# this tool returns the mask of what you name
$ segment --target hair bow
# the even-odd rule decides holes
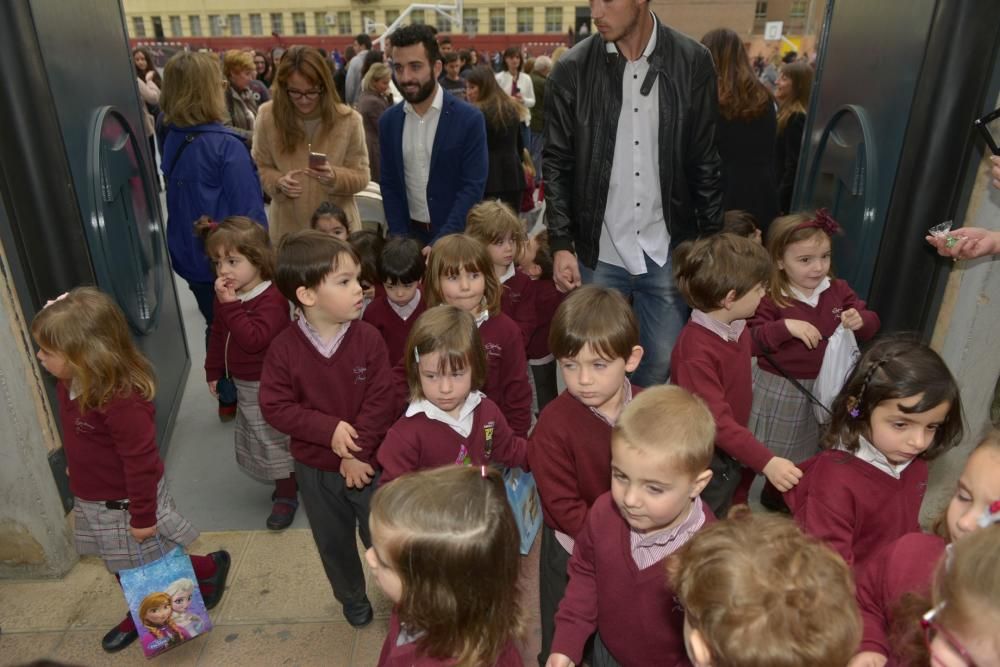
[[[208,223],[210,227],[210,229],[214,230],[218,229],[220,223],[219,223],[213,219],[209,218]]]
[[[830,214],[827,209],[821,208],[816,211],[814,218],[806,222],[801,223],[795,227],[796,230],[811,228],[819,229],[826,233],[829,237],[841,232],[842,228]]]
[[[48,307],[61,300],[65,299],[69,294],[69,292],[65,292],[53,299],[47,301],[44,306],[43,309]]]
[[[982,529],[994,524],[1000,524],[1000,499],[990,504],[985,510],[982,516],[978,519],[977,523]]]

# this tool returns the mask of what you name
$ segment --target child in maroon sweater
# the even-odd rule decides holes
[[[548,343],[553,315],[566,296],[557,289],[553,280],[553,260],[546,230],[528,240],[520,269],[531,278],[535,297],[535,325],[528,342],[526,350],[529,365],[534,383],[536,402],[536,415],[540,414],[544,407],[557,396],[556,362]]]
[[[360,320],[363,298],[357,257],[348,244],[317,231],[309,230],[285,235],[278,249],[277,284],[282,293],[300,309],[298,319],[273,341],[265,359],[260,392],[261,409],[268,421],[281,431],[289,434],[297,479],[314,538],[330,583],[349,623],[357,627],[369,624],[374,615],[365,591],[365,577],[356,546],[356,525],[363,543],[369,546],[368,511],[376,473],[376,450],[394,416],[391,374],[383,341],[374,328]]]
[[[526,437],[531,424],[531,390],[527,375],[527,364],[523,339],[516,323],[500,309],[502,287],[495,275],[489,255],[482,244],[467,235],[453,234],[437,239],[429,256],[425,283],[428,308],[444,303],[455,306],[472,314],[475,319],[486,354],[488,368],[483,393],[498,405],[516,435]]]
[[[542,413],[531,436],[529,458],[541,500],[544,520],[539,570],[539,595],[542,635],[539,664],[544,665],[549,655],[555,628],[555,614],[568,582],[567,565],[575,540],[582,529],[589,509],[597,498],[611,489],[611,430],[622,410],[640,389],[629,382],[626,374],[635,370],[642,358],[637,321],[633,311],[619,291],[590,284],[572,291],[558,308],[553,318],[549,341],[552,352],[560,365],[567,388]]]
[[[371,509],[372,544],[365,556],[376,582],[393,604],[388,631],[378,663],[379,667],[450,667],[456,665],[483,667],[520,667],[524,664],[514,641],[521,630],[521,613],[519,601],[520,539],[501,475],[488,466],[449,466],[405,475],[376,492]]]
[[[527,443],[523,438],[514,434],[496,404],[479,391],[486,377],[486,358],[475,322],[469,313],[453,306],[439,305],[425,312],[416,323],[407,342],[405,365],[411,400],[405,415],[390,428],[378,452],[377,458],[382,470],[381,485],[407,472],[453,464],[482,465],[495,462],[511,467],[527,468]]]
[[[266,351],[271,342],[290,322],[288,302],[271,282],[274,271],[274,258],[267,231],[248,218],[233,215],[219,224],[204,217],[194,225],[216,270],[214,317],[210,333],[205,363],[206,377],[211,394],[218,396],[217,385],[220,380],[233,382],[237,390],[237,406],[235,440],[236,459],[241,468],[253,477],[274,482],[273,507],[265,525],[272,530],[281,530],[291,525],[298,505],[297,490],[287,436],[272,428],[261,415],[258,398],[261,372]]]
[[[518,267],[515,261],[522,254],[525,241],[523,224],[509,206],[498,200],[487,200],[476,205],[468,212],[465,233],[483,244],[487,249],[495,275],[502,287],[501,310],[517,323],[522,333],[523,345],[527,345],[536,326],[535,297],[534,285],[530,277]]]
[[[386,243],[381,254],[378,267],[379,276],[385,293],[376,297],[365,310],[363,320],[375,326],[385,341],[390,365],[398,364],[403,357],[407,337],[414,323],[427,307],[420,289],[426,263],[419,243],[410,238],[392,237]]]
[[[57,393],[70,488],[74,496],[74,538],[80,555],[98,555],[112,574],[156,559],[176,545],[185,546],[196,540],[198,533],[178,512],[163,480],[164,469],[156,442],[155,410],[151,401],[156,389],[151,365],[136,349],[123,313],[108,296],[94,288],[80,287],[49,302],[32,321],[31,333],[39,347],[38,358],[44,368],[58,380]],[[206,556],[190,555],[206,609],[217,605],[224,591],[231,558],[227,551],[217,551]],[[106,652],[121,651],[139,637],[130,614],[101,639]]]
[[[832,550],[800,531],[790,519],[770,514],[751,514],[746,506],[737,506],[725,520],[706,527],[667,560],[667,573],[685,619],[684,630],[688,656],[695,667],[722,665],[729,667],[843,667],[857,647],[861,632],[859,616],[853,598],[853,585],[849,569]]]
[[[715,430],[713,417],[704,402],[682,388],[666,385],[646,389],[624,408],[612,431],[611,490],[596,500],[577,539],[569,565],[570,580],[556,617],[556,630],[546,667],[567,667],[581,662],[586,641],[596,631],[593,665],[687,665],[684,647],[683,616],[664,578],[664,561],[715,517],[698,496],[713,475],[708,467],[712,457]]]
[[[804,475],[799,485],[783,497],[803,530],[823,540],[841,554],[850,566],[860,566],[883,546],[909,532],[919,531],[918,515],[927,484],[927,462],[959,443],[963,431],[958,386],[942,359],[925,344],[901,337],[880,340],[862,356],[833,405],[833,418],[823,446],[826,450],[802,464]]]
[[[796,485],[802,473],[789,459],[773,455],[747,428],[752,399],[750,334],[746,329],[746,318],[753,315],[763,295],[763,288],[771,269],[769,257],[759,244],[744,237],[724,233],[680,245],[674,254],[675,280],[679,290],[693,310],[690,320],[681,331],[671,355],[671,380],[705,399],[715,418],[717,431],[716,450],[712,465],[714,475],[704,494],[704,499],[718,516],[724,516],[741,479],[741,465],[763,474],[782,492]]]

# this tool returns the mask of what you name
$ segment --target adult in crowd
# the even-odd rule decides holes
[[[467,92],[469,101],[481,110],[485,119],[489,164],[484,199],[499,199],[510,206],[516,212],[520,210],[525,181],[521,155],[524,147],[521,134],[522,121],[526,111],[521,104],[502,91],[491,72],[479,67],[469,76]]]
[[[775,96],[779,105],[777,120],[777,130],[773,169],[777,179],[780,214],[791,213],[791,205],[810,96],[813,76],[813,69],[806,62],[792,61],[782,65],[776,86]]]
[[[722,221],[720,162],[715,142],[715,126],[718,113],[716,74],[710,53],[701,44],[662,24],[649,8],[649,0],[622,0],[591,4],[596,32],[560,58],[546,84],[545,145],[546,223],[554,256],[554,281],[565,292],[588,281],[618,289],[631,299],[640,324],[645,355],[632,380],[643,387],[667,381],[671,349],[687,318],[687,309],[678,293],[672,276],[671,248],[685,240],[719,231]]]
[[[389,91],[391,72],[388,66],[383,63],[379,62],[372,65],[364,77],[362,85],[362,92],[356,105],[357,110],[362,116],[368,154],[371,181],[380,181],[379,121],[382,115],[392,104],[392,97]]]
[[[270,87],[273,77],[274,70],[268,54],[260,50],[253,51],[253,58],[256,75],[256,79],[266,87]]]
[[[353,45],[345,48],[344,56],[345,60],[343,66],[338,69],[333,75],[334,84],[340,100],[346,100],[346,77],[350,63],[356,56]]]
[[[388,227],[391,233],[415,237],[425,245],[425,253],[439,236],[463,231],[468,210],[483,198],[488,168],[485,120],[478,109],[445,93],[437,81],[442,68],[433,29],[425,25],[411,25],[400,28],[392,34],[391,59],[396,82],[405,101],[386,110],[380,121],[381,190]]]
[[[169,60],[164,71],[164,84],[161,99],[165,132],[162,170],[166,180],[167,240],[173,270],[187,282],[206,321],[206,337],[212,320],[215,276],[201,240],[194,235],[193,224],[204,214],[218,221],[233,215],[245,216],[267,226],[258,174],[246,145],[236,131],[223,124],[227,116],[222,75],[217,56],[211,54],[180,51]]]
[[[155,64],[151,53],[146,47],[138,47],[132,53],[133,61],[137,78],[144,81],[154,84],[158,89],[162,89],[162,80],[155,67]]]
[[[151,155],[155,159],[156,151],[155,120],[160,111],[159,103],[162,80],[155,67],[151,52],[142,46],[133,51],[132,56],[137,79],[137,85],[143,104],[143,120]]]
[[[228,125],[241,136],[248,146],[252,146],[254,124],[258,106],[253,89],[250,86],[256,72],[252,55],[245,50],[227,50],[223,57],[223,72],[227,82],[226,91],[226,104],[229,117]]]
[[[354,105],[361,92],[362,73],[367,55],[372,46],[371,37],[364,33],[361,33],[356,36],[353,46],[356,53],[355,57],[348,63],[347,68],[345,84],[346,101],[348,105]]]
[[[728,210],[744,210],[752,215],[758,228],[765,234],[770,223],[778,214],[777,186],[773,168],[776,132],[776,110],[772,96],[754,74],[742,40],[733,30],[717,29],[706,34],[701,41],[712,54],[718,75],[719,119],[715,130],[721,163],[723,193],[723,209]]]
[[[991,230],[974,227],[962,227],[944,235],[926,236],[928,243],[935,247],[940,255],[958,260],[963,259],[971,259],[1000,254],[1000,230]],[[990,177],[994,188],[1000,189],[1000,156],[990,156],[991,164]]]
[[[535,106],[535,94],[530,76],[522,71],[523,67],[523,60],[519,46],[511,46],[506,49],[503,55],[504,69],[495,75],[500,88],[509,95],[523,104],[529,110]]]
[[[460,65],[459,70],[460,77],[461,76],[472,67],[471,62],[471,52],[467,49],[462,49],[458,51]]]
[[[536,180],[541,180],[543,167],[542,152],[544,144],[544,108],[545,90],[547,78],[552,68],[552,61],[550,57],[542,55],[536,58],[530,76],[536,101],[534,106],[530,109],[530,131],[529,152],[536,171]]]
[[[553,65],[554,66],[568,50],[569,50],[567,46],[557,46],[553,51],[551,56]]]
[[[462,100],[467,100],[467,80],[460,75],[460,62],[458,54],[453,53],[443,54],[443,71],[438,80],[440,85],[448,92]]]
[[[273,100],[260,108],[255,128],[253,155],[260,170],[260,177],[264,190],[272,199],[270,211],[270,235],[275,244],[287,233],[307,228],[312,214],[323,201],[336,204],[347,213],[350,232],[361,229],[359,213],[352,196],[366,187],[369,181],[369,167],[362,120],[358,112],[342,103],[333,86],[330,68],[317,49],[307,46],[293,46],[287,51],[278,68],[273,88]]]
[[[273,74],[276,74],[278,66],[286,51],[285,47],[276,46],[278,47],[273,47],[270,53],[270,57],[272,64],[272,84],[273,82]]]

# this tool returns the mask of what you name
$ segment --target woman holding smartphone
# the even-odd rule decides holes
[[[272,87],[273,99],[260,107],[254,133],[253,157],[259,169],[262,188],[272,199],[270,211],[270,236],[275,244],[287,233],[308,228],[311,214],[324,202],[333,202],[347,213],[350,231],[361,230],[360,219],[353,195],[365,188],[369,180],[369,163],[361,115],[341,102],[334,87],[330,71],[317,49],[307,46],[296,46],[289,49],[281,59]]]

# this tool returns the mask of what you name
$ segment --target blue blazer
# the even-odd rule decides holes
[[[464,231],[468,210],[483,199],[488,171],[488,157],[485,119],[478,109],[445,91],[439,120],[433,144],[427,189],[427,198],[431,219],[431,242],[444,235]],[[379,127],[381,165],[381,192],[389,233],[410,236],[410,217],[405,183],[402,144],[403,127],[405,115],[402,102],[386,110],[380,118]]]

